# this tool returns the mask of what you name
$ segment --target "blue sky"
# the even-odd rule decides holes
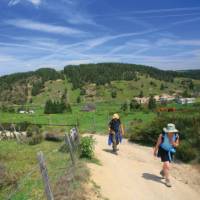
[[[0,75],[8,74],[16,72],[34,70],[41,67],[53,67],[57,69],[62,69],[64,65],[72,64],[106,62],[118,62],[144,64],[154,66],[163,69],[200,69],[200,0],[194,0],[105,0],[0,0]]]

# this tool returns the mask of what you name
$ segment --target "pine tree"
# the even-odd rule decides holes
[[[148,107],[151,111],[152,110],[156,108],[156,101],[152,95],[149,100]]]
[[[117,91],[116,90],[112,90],[111,95],[112,98],[116,98],[117,96]]]
[[[77,98],[77,102],[78,104],[81,103],[81,97],[79,95]]]
[[[143,91],[141,89],[139,96],[140,98],[144,97]]]
[[[128,106],[127,102],[124,102],[121,106],[121,110],[125,112],[126,111],[128,110]]]
[[[164,84],[162,83],[161,82],[160,89],[160,90],[164,90],[165,88]]]
[[[134,99],[132,100],[131,101],[129,107],[130,105],[130,110],[133,111],[141,108],[141,104],[140,104]]]

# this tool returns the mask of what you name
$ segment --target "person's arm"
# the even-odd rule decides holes
[[[180,142],[179,141],[179,135],[177,135],[176,138],[175,142],[172,142],[172,144],[174,147],[178,147]]]
[[[111,125],[112,121],[110,121],[108,125],[109,135],[110,133],[113,134],[114,132],[114,131],[111,127]]]
[[[120,124],[120,127],[122,135],[125,135],[125,133],[123,124]]]
[[[162,141],[162,134],[160,134],[157,141],[156,146],[154,148],[154,156],[156,156],[158,151],[158,149]]]

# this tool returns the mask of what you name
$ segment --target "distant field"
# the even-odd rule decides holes
[[[80,111],[83,105],[84,104],[72,106],[73,113],[55,114],[45,115],[42,108],[35,109],[35,114],[31,114],[7,113],[0,113],[1,119],[0,117],[0,122],[3,123],[9,122],[10,123],[16,123],[26,121],[33,123],[42,124],[74,124],[78,123],[81,132],[100,132],[104,133],[107,132],[107,127],[108,123],[111,118],[113,113],[117,112],[120,113],[121,119],[124,125],[128,127],[131,122],[135,120],[140,119],[145,123],[151,121],[156,114],[152,112],[145,112],[141,111],[135,112],[120,112],[120,104],[114,103],[96,103],[96,112],[84,112]]]

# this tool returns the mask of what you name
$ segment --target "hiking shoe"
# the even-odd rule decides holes
[[[162,170],[161,169],[160,174],[162,177],[163,179],[164,177],[164,171]]]
[[[165,183],[167,187],[172,187],[172,186],[169,179],[168,180],[167,178]]]

